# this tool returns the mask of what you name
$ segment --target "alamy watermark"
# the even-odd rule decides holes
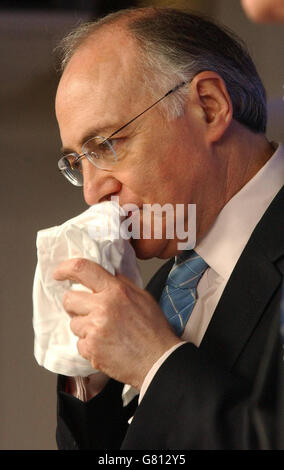
[[[175,239],[179,240],[177,246],[179,250],[193,249],[196,243],[196,204],[174,204],[167,203],[162,206],[158,203],[152,204],[143,204],[142,208],[130,203],[120,206],[118,196],[112,196],[111,201],[115,204],[106,209],[106,206],[101,206],[104,211],[101,215],[106,216],[99,218],[100,224],[96,223],[96,217],[88,226],[89,235],[94,239],[109,239],[113,240],[122,238],[127,240],[131,238],[136,239]],[[100,205],[97,205],[95,210],[98,210]]]

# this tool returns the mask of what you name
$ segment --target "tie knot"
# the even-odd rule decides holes
[[[193,249],[189,252],[184,252],[179,256],[177,257],[175,262],[170,272],[168,277],[168,281],[172,286],[186,289],[195,287],[198,284],[199,280],[208,266],[201,256],[199,256]]]

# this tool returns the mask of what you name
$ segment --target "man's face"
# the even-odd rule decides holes
[[[119,159],[112,171],[104,171],[93,166],[83,158],[84,195],[86,202],[90,205],[101,202],[113,196],[119,196],[120,205],[131,203],[139,207],[142,224],[142,204],[180,204],[194,203],[201,204],[203,190],[201,186],[208,173],[205,162],[206,148],[202,127],[195,118],[193,108],[190,125],[188,111],[180,118],[169,121],[162,115],[159,104],[114,136],[113,143]],[[81,145],[89,138],[96,135],[107,137],[120,127],[152,104],[154,100],[142,80],[137,67],[135,57],[137,53],[134,45],[125,34],[112,35],[105,33],[95,40],[90,40],[76,52],[67,66],[60,82],[56,99],[56,111],[63,147],[69,151],[81,153]],[[167,240],[164,231],[162,239],[132,240],[132,244],[138,257],[143,258],[157,257],[166,258],[177,253],[177,239]]]

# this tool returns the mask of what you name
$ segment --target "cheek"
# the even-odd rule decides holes
[[[122,188],[121,195],[123,200],[130,201],[134,200],[139,203],[146,202],[157,199],[157,195],[159,191],[161,184],[161,178],[158,176],[156,171],[152,171],[148,168],[142,168],[140,169],[136,169],[130,172],[130,170],[127,175],[121,175],[120,180],[122,184]]]
[[[189,200],[189,191],[190,189],[189,178],[185,178],[184,172],[182,171],[177,172],[165,165],[161,166],[151,165],[148,167],[134,172],[123,179],[121,196],[123,201],[135,201],[139,205],[142,203],[147,203],[151,204],[156,203],[163,205],[166,203],[173,203],[171,204],[183,203]],[[120,180],[122,183],[122,178]]]
[[[121,195],[124,195],[123,199],[134,199],[131,193],[137,196],[140,202],[155,203],[163,204],[167,202],[177,203],[186,201],[188,197],[189,180],[190,176],[189,159],[187,152],[173,144],[173,140],[162,139],[158,138],[154,142],[152,138],[139,147],[139,153],[130,152],[126,161],[127,165],[118,172],[117,176],[123,186],[123,191]],[[151,140],[151,145],[148,144]]]
[[[166,177],[166,172],[162,165],[160,165],[159,160],[153,156],[153,154],[148,151],[143,151],[140,156],[131,154],[131,158],[127,159],[127,166],[117,172],[116,176],[122,184],[122,196],[124,193],[124,199],[132,193],[138,196],[139,200],[146,200],[151,199],[151,194],[158,192],[160,184]]]

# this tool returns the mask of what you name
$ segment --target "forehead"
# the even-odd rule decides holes
[[[63,132],[66,125],[70,126],[75,120],[83,117],[84,122],[92,120],[92,125],[103,125],[96,121],[106,121],[115,119],[129,120],[133,114],[143,106],[143,102],[148,103],[142,76],[137,60],[137,47],[126,32],[118,30],[111,32],[107,31],[88,39],[75,53],[68,64],[60,81],[56,97],[56,112],[61,132]],[[139,101],[139,108],[136,107]]]

